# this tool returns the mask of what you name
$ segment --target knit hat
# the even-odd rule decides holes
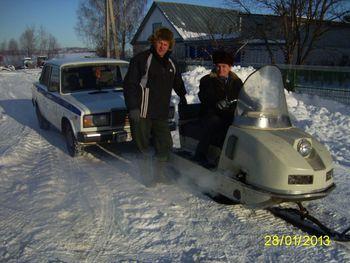
[[[160,27],[162,28],[158,28],[154,33],[154,34],[149,37],[148,39],[153,45],[156,41],[161,40],[168,41],[169,43],[169,49],[170,51],[173,47],[175,43],[174,36],[172,31],[165,27]]]
[[[227,64],[231,66],[232,66],[234,61],[233,57],[230,53],[226,52],[223,50],[216,50],[218,51],[214,51],[212,57],[214,65],[215,64]]]

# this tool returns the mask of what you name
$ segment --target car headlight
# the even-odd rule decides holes
[[[85,115],[83,119],[83,127],[86,128],[94,127],[109,126],[110,124],[110,116],[109,112],[108,114],[102,113],[104,114],[97,114],[89,115]]]
[[[304,139],[300,140],[300,141],[297,146],[297,150],[303,157],[307,157],[312,152],[312,148],[311,144],[308,140]]]

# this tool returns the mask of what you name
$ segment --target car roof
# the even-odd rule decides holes
[[[62,67],[62,66],[75,65],[80,64],[78,65],[84,64],[107,63],[105,64],[122,63],[128,63],[127,61],[115,59],[105,58],[62,58],[64,59],[58,58],[60,59],[53,59],[46,61],[45,65],[48,64],[57,66]]]

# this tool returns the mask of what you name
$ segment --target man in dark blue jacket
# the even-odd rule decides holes
[[[232,123],[237,102],[236,101],[243,84],[240,78],[233,72],[231,70],[233,63],[233,55],[222,50],[218,50],[213,53],[213,63],[215,66],[211,73],[201,78],[198,95],[201,102],[201,107],[200,111],[203,128],[195,155],[195,159],[204,166],[210,167],[207,158],[208,151],[212,137],[220,132],[225,135],[228,128]]]
[[[160,28],[148,39],[151,43],[150,49],[140,53],[133,57],[130,62],[129,68],[124,81],[124,95],[127,108],[128,108],[131,125],[132,136],[140,151],[144,153],[148,152],[149,148],[149,143],[152,134],[157,159],[161,161],[168,161],[170,151],[173,143],[168,124],[168,119],[171,95],[173,88],[180,98],[180,103],[186,103],[186,90],[179,71],[174,60],[170,57],[171,51],[175,43],[173,34],[168,28]]]

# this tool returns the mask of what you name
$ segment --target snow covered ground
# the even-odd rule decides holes
[[[134,151],[128,147],[92,147],[85,156],[73,159],[67,155],[63,138],[56,130],[40,131],[31,102],[30,88],[33,81],[37,80],[40,72],[36,69],[12,72],[0,72],[0,262],[112,262],[127,261],[150,262],[311,262],[350,262],[350,244],[332,242],[331,246],[301,247],[286,246],[268,247],[264,246],[266,235],[305,235],[300,231],[264,210],[251,210],[240,205],[226,206],[217,203],[186,186],[160,184],[152,188],[146,188],[140,182],[140,172],[135,163]],[[329,225],[339,230],[350,224],[350,183],[348,178],[350,174],[350,110],[346,106],[330,101],[304,95],[287,94],[287,100],[294,124],[312,134],[329,148],[336,162],[335,174],[336,190],[325,199],[307,203],[307,207]],[[188,101],[197,102],[198,80],[209,71],[200,67],[183,75],[189,94]],[[235,71],[244,80],[254,69],[235,67]]]

